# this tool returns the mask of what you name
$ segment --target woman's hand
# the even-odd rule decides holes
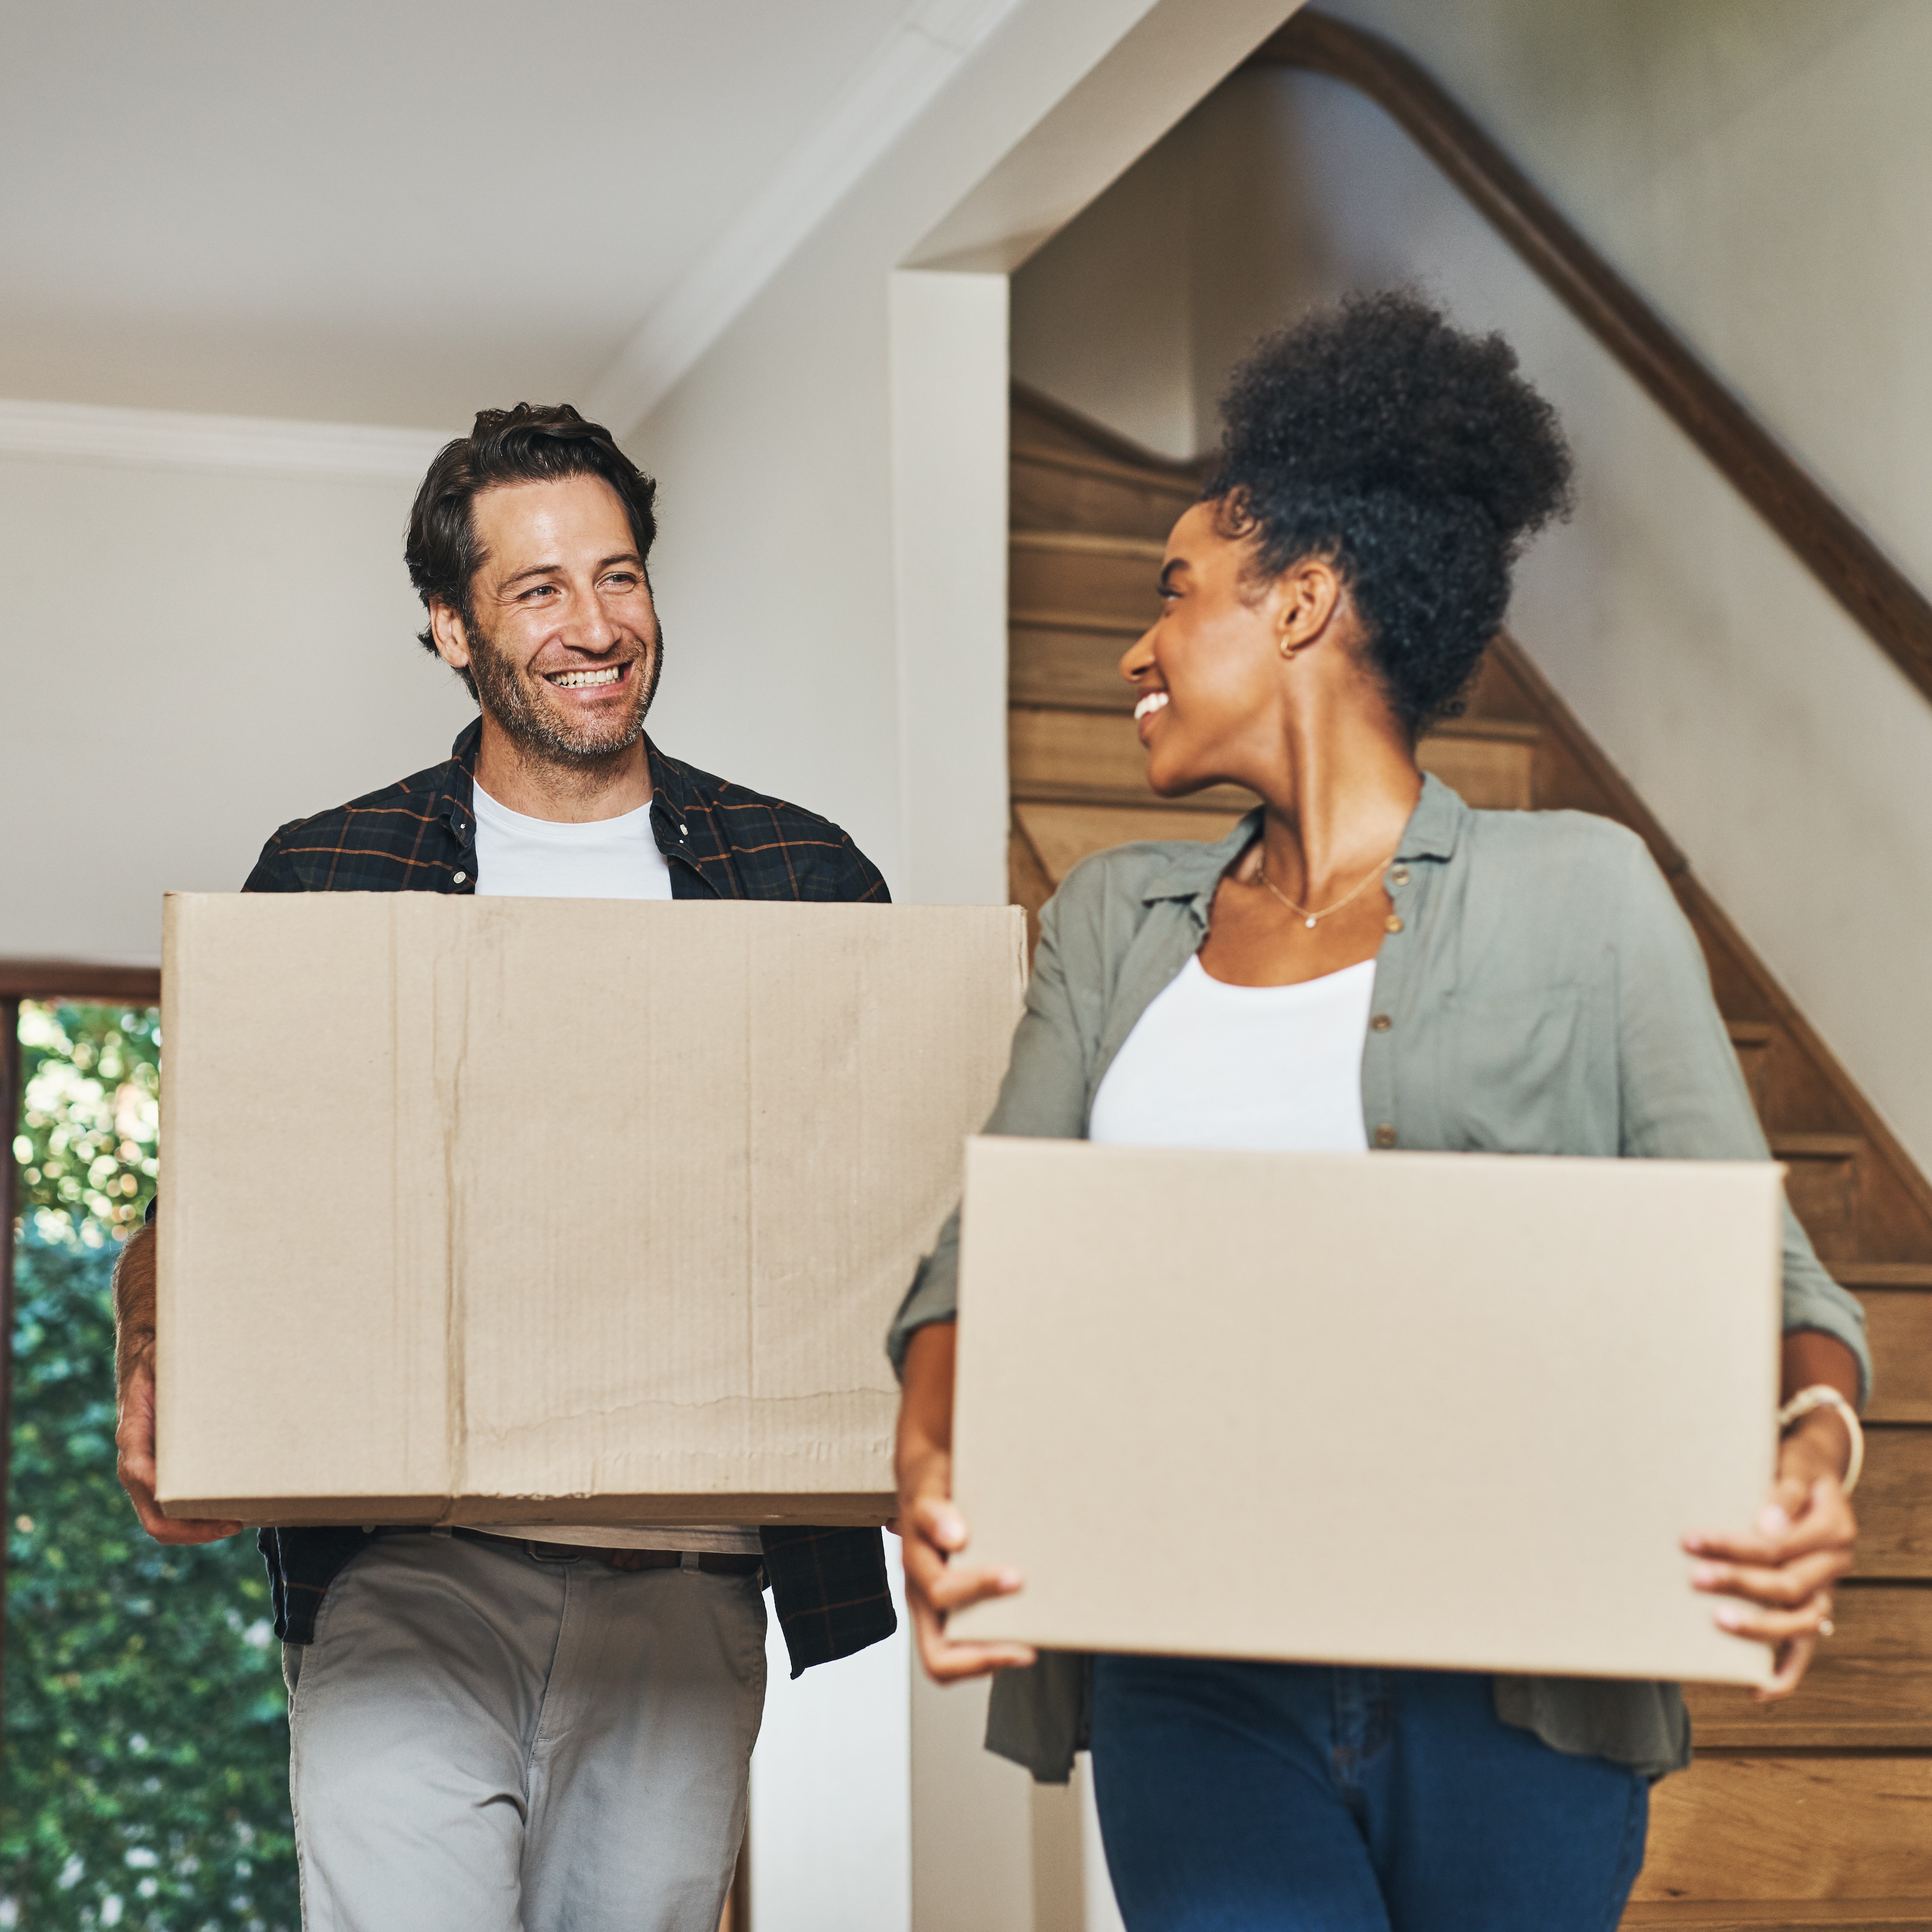
[[[1762,1703],[1786,1698],[1798,1687],[1822,1636],[1830,1632],[1833,1583],[1852,1568],[1858,1525],[1840,1480],[1849,1461],[1850,1436],[1836,1414],[1826,1408],[1807,1415],[1780,1442],[1776,1480],[1754,1530],[1742,1534],[1692,1534],[1683,1540],[1686,1550],[1702,1559],[1692,1573],[1694,1588],[1728,1599],[1715,1612],[1720,1628],[1773,1646],[1776,1673],[1772,1682],[1752,1694]]]
[[[1034,1663],[1033,1649],[1013,1643],[958,1642],[945,1636],[948,1615],[970,1604],[1016,1592],[1023,1580],[1015,1570],[970,1567],[957,1560],[968,1544],[967,1527],[951,1498],[951,1436],[956,1327],[945,1322],[929,1324],[915,1333],[906,1355],[897,1444],[898,1516],[892,1526],[902,1538],[908,1601],[923,1666],[935,1682],[946,1683]]]

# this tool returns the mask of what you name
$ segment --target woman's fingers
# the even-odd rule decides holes
[[[944,1636],[943,1618],[928,1604],[908,1598],[922,1664],[931,1677],[941,1683],[958,1682],[1007,1668],[1026,1667],[1035,1662],[1036,1654],[1030,1647],[1018,1644],[961,1642]]]
[[[1795,1609],[1779,1609],[1737,1600],[1726,1601],[1714,1612],[1718,1627],[1741,1637],[1778,1646],[1801,1637],[1815,1637],[1830,1617],[1832,1600],[1828,1594],[1822,1592]]]
[[[1801,1635],[1779,1646],[1776,1654],[1774,1676],[1768,1684],[1753,1689],[1754,1700],[1762,1703],[1773,1702],[1789,1696],[1798,1688],[1816,1652],[1818,1640],[1816,1635]]]
[[[1012,1569],[968,1567],[954,1562],[946,1565],[924,1592],[936,1610],[947,1615],[972,1604],[1015,1593],[1022,1588],[1022,1580],[1018,1573]]]
[[[1856,1539],[1857,1518],[1836,1479],[1824,1476],[1806,1489],[1786,1481],[1776,1486],[1756,1526],[1743,1532],[1696,1532],[1683,1538],[1683,1547],[1693,1555],[1720,1561],[1774,1567],[1814,1551],[1837,1547],[1849,1549]]]
[[[947,1495],[929,1492],[919,1496],[914,1504],[912,1515],[919,1534],[942,1551],[952,1554],[964,1548],[968,1538],[964,1520]]]
[[[1798,1558],[1776,1567],[1702,1562],[1693,1569],[1693,1587],[1707,1593],[1736,1596],[1772,1607],[1796,1608],[1852,1568],[1851,1552],[1836,1548]]]

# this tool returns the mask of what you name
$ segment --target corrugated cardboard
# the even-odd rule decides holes
[[[1774,1166],[1428,1154],[1312,1155],[1180,1152],[987,1138],[968,1146],[954,1474],[974,1562],[1016,1565],[1028,1580],[1021,1594],[956,1616],[953,1634],[1073,1648],[1743,1682],[1765,1681],[1768,1654],[1712,1627],[1713,1600],[1690,1590],[1683,1532],[1754,1522],[1772,1474],[1778,1369],[1779,1170]]]
[[[172,1514],[277,1522],[880,1521],[890,1514],[894,1388],[881,1339],[920,1257],[958,1196],[962,1141],[986,1117],[1004,1069],[1024,973],[1023,916],[1010,908],[545,900],[346,894],[171,896],[166,906],[164,1025],[166,1056],[158,1346],[160,1496]]]

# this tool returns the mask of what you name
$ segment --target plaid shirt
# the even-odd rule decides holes
[[[653,792],[651,824],[670,866],[674,898],[735,898],[884,902],[890,896],[882,876],[839,827],[796,807],[741,788],[665,756],[646,740]],[[474,774],[481,721],[458,736],[449,760],[331,812],[282,826],[268,842],[244,887],[249,891],[476,891]],[[765,1564],[795,1676],[812,1666],[850,1654],[891,1635],[897,1624],[888,1590],[881,1534],[878,1530],[766,1526],[761,1530]],[[270,1573],[278,1636],[296,1644],[310,1642],[324,1593],[334,1578],[371,1540],[362,1528],[264,1528],[258,1540]]]

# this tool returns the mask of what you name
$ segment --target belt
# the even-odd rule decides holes
[[[681,1551],[665,1549],[605,1548],[527,1541],[521,1545],[533,1561],[566,1564],[581,1560],[593,1560],[612,1570],[628,1572],[664,1568],[690,1568],[710,1574],[754,1575],[763,1568],[763,1556],[746,1553]]]
[[[449,1534],[502,1548],[520,1548],[536,1562],[563,1564],[589,1560],[616,1571],[632,1572],[669,1568],[693,1568],[706,1574],[754,1576],[763,1570],[763,1556],[746,1553],[681,1551],[675,1550],[602,1547],[534,1541],[493,1534],[462,1526],[454,1526]],[[393,1526],[378,1529],[378,1534],[430,1534],[427,1526]]]

